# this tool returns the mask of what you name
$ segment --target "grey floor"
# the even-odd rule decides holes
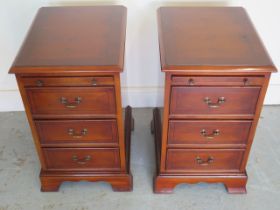
[[[46,209],[69,210],[108,209],[112,210],[141,209],[145,210],[152,209],[171,210],[180,209],[217,210],[221,209],[230,210],[250,209],[255,210],[259,209],[274,210],[280,210],[280,146],[279,142],[280,120],[280,106],[266,106],[263,110],[247,168],[249,178],[246,195],[231,195],[227,194],[222,184],[208,184],[202,183],[194,185],[182,184],[176,187],[174,194],[163,195],[153,194],[152,189],[152,180],[155,166],[153,137],[150,133],[150,122],[152,115],[152,109],[134,109],[133,113],[135,120],[135,130],[132,135],[132,155],[131,166],[134,179],[134,192],[117,193],[112,191],[110,185],[105,183],[91,183],[85,182],[73,183],[67,182],[62,185],[59,192],[51,193],[41,193],[38,176],[40,168],[31,136],[26,117],[24,112],[12,112],[0,113],[0,210],[13,210],[18,209],[35,210]]]

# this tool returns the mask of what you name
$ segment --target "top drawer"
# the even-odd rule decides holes
[[[263,77],[261,76],[252,76],[248,77],[236,76],[224,77],[226,76],[172,76],[172,82],[171,80],[172,85],[187,86],[261,86],[263,83]]]
[[[261,87],[189,87],[173,86],[171,90],[170,115],[172,117],[196,117],[200,116],[209,117],[223,117],[227,116],[234,117],[239,117],[243,116],[252,118],[255,113],[257,103]]]
[[[80,117],[86,118],[97,117],[115,117],[116,113],[115,91],[114,87],[48,87],[42,88],[34,87],[26,88],[27,97],[30,105],[32,114],[34,118],[57,118],[61,117],[65,118]]]
[[[93,77],[22,77],[21,80],[23,83],[25,87],[58,87],[62,86],[60,87],[66,86],[64,87],[71,86],[83,86],[87,87],[94,86],[107,86],[114,85],[114,78],[111,76],[95,76]]]

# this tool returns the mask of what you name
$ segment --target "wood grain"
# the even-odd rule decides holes
[[[94,71],[92,70],[115,71],[122,71],[123,65],[124,44],[126,23],[126,8],[122,6],[91,6],[87,7],[43,7],[38,12],[26,38],[9,73],[37,73],[39,68],[44,70],[41,72],[50,72],[54,73],[63,67],[65,73],[66,72],[76,69]]]
[[[68,115],[66,116],[84,115],[91,116],[111,114],[112,115],[116,114],[116,106],[114,88],[112,87],[72,87],[64,88],[58,87],[60,88],[28,88],[26,89],[32,112],[34,117],[40,116],[39,117],[50,115]],[[65,98],[66,102],[62,104],[61,99]],[[68,104],[75,106],[72,108],[67,107]],[[80,101],[78,104],[77,99],[80,96]]]
[[[116,120],[36,120],[35,122],[38,133],[40,137],[41,145],[50,147],[51,146],[61,147],[72,146],[78,147],[107,146],[118,146],[118,138],[117,136],[118,132],[117,127]]]
[[[157,121],[161,118],[158,109],[154,110],[153,129],[155,136],[157,170],[154,180],[154,193],[171,193],[176,186],[181,183],[193,183],[206,182],[211,183],[222,182],[225,186],[229,193],[246,193],[247,174],[246,167],[267,88],[271,72],[275,73],[276,69],[265,49],[244,9],[239,7],[163,7],[158,10],[159,39],[161,62],[161,69],[165,74],[165,86],[163,116],[162,124]]]
[[[112,86],[114,85],[114,81],[113,77],[107,76],[103,76],[85,77],[81,77],[75,76],[77,77],[22,77],[22,81],[25,87],[63,87],[67,86],[72,87],[78,86],[76,87],[81,87],[86,86],[84,87],[101,86]]]
[[[240,86],[244,87],[249,86],[260,86],[263,84],[263,80],[264,80],[262,76],[230,76],[200,76],[181,76],[177,75],[179,76],[172,76],[172,85],[185,86]]]
[[[168,141],[168,146],[173,147],[187,147],[191,148],[198,147],[198,148],[205,147],[209,147],[214,148],[221,147],[225,148],[226,147],[245,147],[247,143],[247,139],[249,135],[249,132],[251,127],[252,121],[215,120],[216,121],[210,120],[169,120]],[[203,136],[202,131],[206,131]],[[215,135],[215,131],[219,132]]]
[[[170,116],[181,115],[233,115],[254,115],[256,108],[256,106],[260,91],[261,87],[246,87],[244,88],[234,87],[173,87],[171,93]],[[213,104],[217,104],[219,106],[213,109],[205,102],[205,98],[209,98]],[[218,102],[220,97],[224,97],[225,102],[220,104]]]
[[[40,176],[41,184],[41,191],[57,191],[63,181],[105,181],[111,183],[113,191],[132,191],[133,179],[129,169],[130,145],[130,129],[125,128],[122,114],[120,74],[123,68],[126,22],[126,8],[122,6],[92,6],[88,7],[45,7],[40,9],[12,66],[9,73],[15,73],[36,147],[42,167]],[[128,118],[132,118],[131,109]],[[131,122],[125,124],[132,126]]]
[[[182,171],[187,172],[200,172],[204,173],[231,172],[239,172],[244,152],[244,150],[232,149],[202,149],[168,149],[167,153],[166,166],[167,171],[173,171],[178,172]],[[197,160],[198,156],[205,164],[199,164]],[[213,158],[212,162],[207,162],[209,158]]]
[[[276,70],[253,26],[244,9],[240,7],[209,7],[167,7],[163,7],[158,10],[159,33],[162,71],[182,71],[190,69],[203,70],[210,70],[215,69],[221,72],[229,70],[252,71],[276,71]]]
[[[64,170],[73,171],[77,170],[92,171],[113,171],[120,170],[119,150],[117,149],[87,148],[44,148],[43,150],[46,160],[48,170],[54,170],[59,171]],[[89,159],[86,158],[89,157]]]

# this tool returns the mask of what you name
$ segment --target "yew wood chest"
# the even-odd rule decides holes
[[[271,72],[276,72],[275,68],[244,9],[236,7],[205,8],[177,7],[163,7],[158,10],[159,38],[161,61],[161,69],[165,74],[165,89],[163,115],[161,123],[161,113],[157,107],[154,111],[154,117],[152,123],[152,131],[155,135],[156,148],[157,171],[154,180],[154,192],[159,193],[170,193],[178,183],[223,182],[229,193],[245,193],[247,180],[246,165],[266,92]]]
[[[98,6],[94,7],[46,7],[40,9],[16,58],[9,72],[16,74],[19,89],[22,97],[36,147],[42,167],[40,175],[42,191],[57,191],[62,181],[108,181],[116,191],[130,191],[132,187],[132,178],[129,167],[130,145],[130,129],[132,128],[131,107],[126,108],[126,129],[124,126],[121,101],[120,82],[120,73],[123,69],[126,23],[126,8],[119,6]]]

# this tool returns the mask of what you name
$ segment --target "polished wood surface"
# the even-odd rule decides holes
[[[222,87],[224,88],[216,87],[172,87],[171,94],[170,115],[174,116],[179,115],[221,115],[225,114],[230,115],[254,115],[258,98],[260,91],[260,87],[248,87],[244,88],[234,87]],[[224,102],[220,102],[220,98],[224,98]],[[208,104],[205,100],[206,98],[210,100]]]
[[[24,84],[24,86],[29,87],[58,87],[69,86],[71,87],[76,86],[80,87],[105,86],[110,86],[114,85],[114,81],[113,77],[109,76],[95,76],[93,77],[22,77],[22,80]]]
[[[226,172],[239,172],[244,151],[245,150],[233,149],[213,149],[209,150],[205,149],[167,149],[166,171],[187,172],[214,173],[221,172],[219,173]]]
[[[112,149],[82,148],[76,149],[78,148],[43,148],[43,152],[45,156],[48,170],[54,170],[58,171],[60,170],[67,171],[65,170],[75,171],[79,170],[88,171],[120,171],[119,149]]]
[[[155,136],[157,170],[154,180],[154,193],[171,193],[176,186],[181,183],[187,183],[191,184],[202,182],[213,183],[222,182],[225,186],[229,193],[246,193],[246,185],[248,177],[246,171],[246,167],[271,73],[276,70],[253,27],[244,9],[228,7],[224,8],[206,8],[167,7],[158,9],[159,39],[161,58],[161,69],[165,74],[165,86],[163,116],[162,124],[159,109],[155,109],[151,128]]]
[[[252,76],[248,77],[234,76],[228,77],[230,76],[179,76],[172,76],[172,85],[181,86],[258,86],[263,84],[263,77],[261,76]]]
[[[168,145],[174,147],[174,146],[189,147],[207,147],[211,146],[215,148],[216,147],[245,147],[251,126],[252,122],[250,121],[217,120],[214,121],[212,120],[169,120],[168,141]]]
[[[62,181],[102,181],[111,183],[113,191],[131,191],[133,182],[129,166],[130,148],[130,138],[132,123],[132,112],[130,106],[126,119],[126,127],[124,127],[123,113],[121,100],[120,73],[123,69],[126,20],[126,8],[119,6],[98,6],[94,7],[53,7],[40,9],[21,49],[9,73],[15,73],[38,155],[41,163],[40,179],[41,183],[41,191],[58,191]]]
[[[76,147],[79,146],[118,146],[117,125],[116,120],[36,120],[35,122],[42,146],[74,146]]]
[[[244,9],[240,7],[209,7],[211,8],[203,7],[171,7],[167,8],[163,7],[158,10],[159,32],[162,70],[186,70],[186,69],[226,71],[240,70],[249,71],[275,71],[276,69],[264,48],[262,43]]]
[[[123,65],[124,44],[126,24],[126,8],[122,6],[95,6],[91,7],[42,7],[39,11],[11,69],[10,73],[38,73],[40,68],[42,72],[54,72],[63,68],[65,72],[73,70],[85,70],[122,71]]]
[[[66,88],[58,87],[56,88],[27,88],[26,90],[29,101],[31,106],[32,114],[36,117],[40,117],[48,115],[62,115],[73,116],[82,115],[93,116],[112,115],[116,114],[116,109],[114,87],[68,87]]]

